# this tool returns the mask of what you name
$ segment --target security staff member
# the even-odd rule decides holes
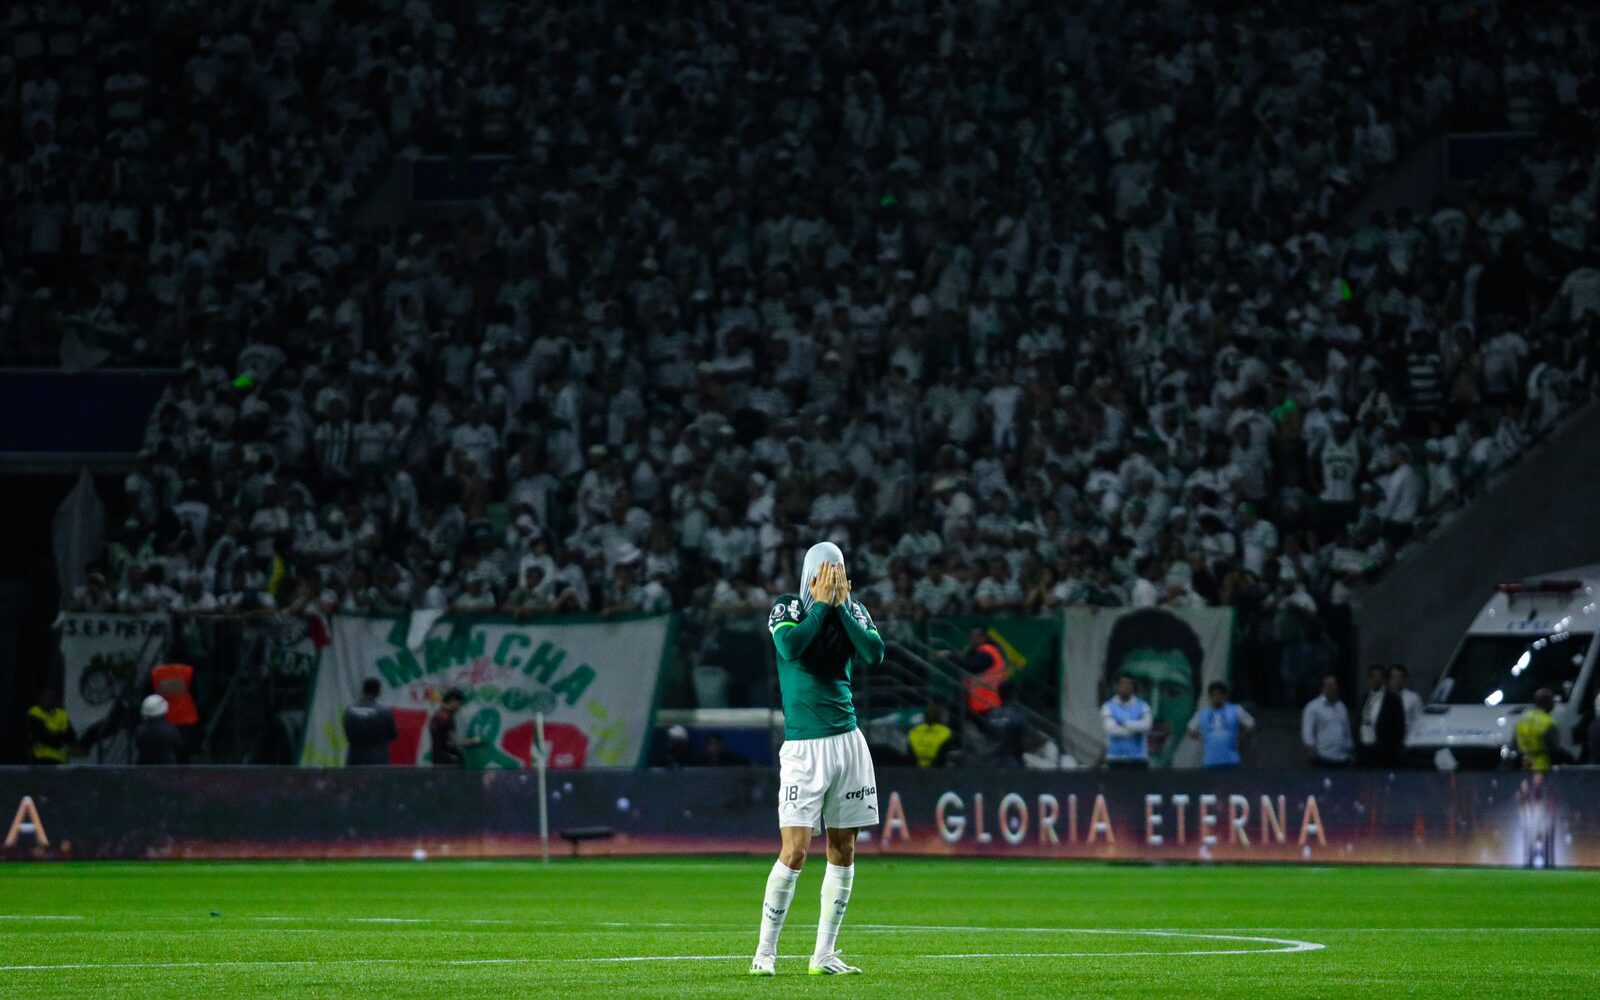
[[[1567,763],[1569,756],[1560,743],[1558,726],[1552,716],[1555,701],[1552,689],[1540,688],[1534,695],[1534,708],[1524,711],[1515,728],[1515,736],[1518,749],[1521,754],[1523,769],[1547,773],[1555,762]]]
[[[976,625],[970,632],[967,652],[963,654],[945,653],[944,655],[967,670],[971,676],[964,678],[968,710],[974,715],[984,716],[1002,703],[999,687],[1010,675],[1004,656],[998,645],[991,640],[986,629]]]
[[[954,734],[950,727],[945,724],[945,712],[940,704],[930,704],[925,713],[923,723],[912,728],[907,735],[908,744],[915,758],[917,766],[923,768],[939,767],[945,764]]]
[[[381,683],[376,677],[363,680],[361,701],[345,709],[343,717],[343,729],[349,744],[345,766],[383,766],[389,764],[389,745],[399,736],[392,711],[376,703],[381,690]]]
[[[39,692],[38,703],[27,712],[30,738],[29,762],[38,765],[58,766],[68,763],[69,748],[76,739],[76,734],[70,723],[67,712],[61,707],[58,695],[53,689],[45,688]]]
[[[201,735],[198,712],[193,693],[195,672],[191,665],[180,663],[165,663],[154,667],[149,674],[153,693],[161,695],[169,706],[166,721],[178,729],[183,741],[182,763],[187,763],[189,757],[198,747]]]

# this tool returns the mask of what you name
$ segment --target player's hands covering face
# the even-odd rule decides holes
[[[848,599],[849,583],[845,578],[842,563],[826,563],[820,567],[812,585],[811,592],[813,599],[829,605],[838,606]]]
[[[830,605],[834,603],[833,598],[834,588],[832,574],[833,568],[832,564],[824,563],[818,570],[810,585],[810,596],[813,601]]]

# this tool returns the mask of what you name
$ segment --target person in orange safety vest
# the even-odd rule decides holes
[[[990,638],[984,627],[976,626],[970,631],[968,649],[962,654],[946,653],[947,657],[965,669],[969,675],[964,681],[968,711],[976,715],[984,715],[1001,705],[1000,686],[1010,676],[1011,671],[999,646]]]
[[[187,762],[197,745],[200,732],[198,711],[193,693],[194,668],[188,664],[178,663],[164,663],[152,668],[150,675],[152,690],[166,700],[169,706],[166,721],[176,727],[183,736],[184,754],[183,763]]]

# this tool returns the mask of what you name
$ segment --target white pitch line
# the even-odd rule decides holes
[[[59,915],[37,914],[0,914],[0,920],[76,921],[87,919],[82,915]]]
[[[743,959],[751,957],[742,953],[729,955],[695,955],[673,956],[632,956],[567,959],[566,961],[576,963],[638,963],[668,961],[713,961]],[[796,958],[801,956],[790,956]]]
[[[1302,928],[1245,927],[1231,928],[1229,930],[1250,931],[1269,931],[1303,933],[1418,933],[1463,934],[1478,933],[1489,934],[1512,933],[1600,933],[1600,927],[1541,927],[1533,926],[1499,927],[1467,926],[1461,927],[1340,927]]]
[[[107,969],[126,968],[135,969],[182,968],[236,968],[251,967],[379,964],[391,964],[398,960],[380,959],[350,959],[316,960],[307,959],[303,960],[243,960],[223,961],[82,963],[18,965],[0,966],[0,971],[29,971]]]
[[[1053,955],[1064,957],[1102,957],[1113,954],[1186,956],[1195,955],[1279,954],[1322,950],[1326,946],[1319,943],[1283,938],[1186,931],[1088,928],[1059,928],[1056,932],[1071,935],[1134,936],[1277,945],[1271,948],[1218,949],[1184,952],[1052,953],[1008,955],[1004,957],[1049,957]],[[998,953],[967,953],[963,954],[925,954],[917,957],[930,959],[949,958],[978,958],[1003,957]]]
[[[667,955],[621,956],[568,959],[547,959],[532,957],[457,959],[432,962],[426,959],[344,958],[289,960],[241,960],[210,962],[98,963],[26,964],[0,966],[0,972],[129,968],[147,969],[168,968],[228,968],[357,965],[428,965],[459,966],[549,963],[619,963],[729,961],[746,957],[742,954],[720,955]],[[1090,928],[1038,928],[1062,934],[1142,936],[1268,944],[1281,947],[1238,949],[1210,949],[1195,951],[1003,953],[924,954],[907,956],[917,959],[1054,958],[1104,957],[1190,957],[1222,955],[1278,954],[1322,950],[1325,946],[1319,943],[1280,938],[1178,931]],[[881,926],[873,930],[890,931],[893,927]]]
[[[1065,952],[1040,952],[1036,953],[1020,952],[927,954],[909,956],[920,960],[1017,958],[1040,959],[1152,957],[1191,957],[1278,954],[1283,954],[1306,950],[1319,950],[1325,946],[1313,943],[1311,948],[1174,951]]]

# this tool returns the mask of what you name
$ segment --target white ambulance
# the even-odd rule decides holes
[[[1514,732],[1519,716],[1530,707],[1536,690],[1550,687],[1556,698],[1554,716],[1562,743],[1574,754],[1582,746],[1599,686],[1596,676],[1596,639],[1600,629],[1600,566],[1588,566],[1516,582],[1499,584],[1466,633],[1428,699],[1424,714],[1406,738],[1408,760],[1420,765],[1446,767],[1520,767]]]

